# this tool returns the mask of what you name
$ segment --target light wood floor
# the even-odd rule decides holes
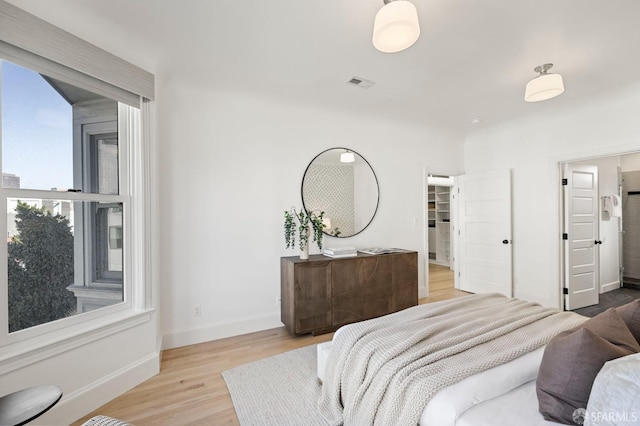
[[[429,297],[420,300],[420,303],[426,303],[449,299],[455,297],[468,295],[469,293],[455,289],[454,286],[454,272],[448,267],[429,263]]]
[[[146,381],[73,424],[80,425],[89,418],[99,414],[121,419],[137,426],[155,425],[239,425],[229,393],[220,372],[239,365],[305,346],[331,340],[333,333],[317,336],[291,337],[283,327],[273,329],[164,351],[162,355],[161,371],[158,375]],[[453,272],[446,267],[430,264],[430,297],[420,300],[421,304],[457,297],[468,294],[453,288]]]

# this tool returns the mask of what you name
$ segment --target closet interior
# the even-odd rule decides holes
[[[429,175],[428,180],[427,203],[429,262],[446,266],[451,266],[451,237],[452,213],[452,191],[454,184],[454,178],[447,176],[441,176]]]

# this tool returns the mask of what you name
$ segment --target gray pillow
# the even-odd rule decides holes
[[[640,346],[618,313],[612,308],[589,320],[575,329],[563,332],[550,341],[545,350],[539,371],[536,387],[540,411],[545,419],[571,425],[575,424],[573,417],[575,409],[586,408],[592,386],[595,378],[605,362],[640,351]]]
[[[617,312],[626,324],[629,329],[637,341],[640,343],[640,299],[637,299],[630,303],[617,308],[616,309]]]

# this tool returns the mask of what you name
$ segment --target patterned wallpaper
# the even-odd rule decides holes
[[[338,228],[344,234],[349,235],[354,233],[354,171],[352,166],[340,164],[325,164],[313,163],[308,168],[304,178],[303,194],[306,208],[312,211],[325,211],[325,217],[330,219],[332,229]]]

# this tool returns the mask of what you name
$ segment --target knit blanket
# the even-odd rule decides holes
[[[323,417],[332,425],[417,425],[427,403],[438,391],[467,377],[510,361],[546,344],[558,333],[581,324],[586,318],[574,313],[546,308],[536,304],[495,294],[478,294],[414,307],[382,317],[349,325],[336,333],[328,360],[318,408]]]

